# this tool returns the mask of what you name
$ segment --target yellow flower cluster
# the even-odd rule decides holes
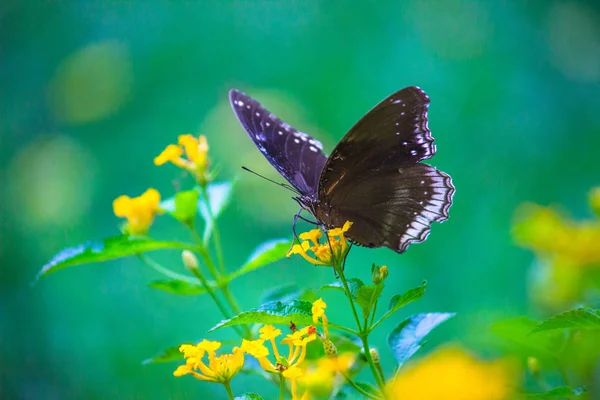
[[[282,331],[272,325],[264,325],[259,331],[259,340],[249,340],[243,339],[240,347],[235,347],[231,354],[216,355],[216,351],[221,347],[221,342],[204,340],[196,345],[186,344],[182,345],[179,350],[183,353],[186,363],[178,367],[174,373],[175,376],[191,375],[201,380],[228,385],[229,381],[240,371],[244,364],[244,354],[250,355],[257,359],[262,368],[269,373],[279,374],[289,382],[293,399],[299,399],[298,390],[299,383],[305,390],[302,399],[308,399],[311,391],[319,392],[328,389],[330,392],[337,373],[345,374],[353,363],[355,358],[354,354],[343,354],[337,357],[337,351],[329,356],[312,363],[306,363],[307,345],[319,336],[323,340],[331,342],[328,336],[328,321],[324,311],[327,305],[321,298],[313,303],[312,311],[314,324],[321,320],[325,334],[321,337],[314,326],[308,326],[301,329],[292,328],[293,332],[285,336],[278,344],[287,346],[287,351],[283,352],[278,347],[276,339],[282,335]],[[204,361],[206,355],[208,363]]]
[[[352,227],[352,222],[346,221],[342,228],[336,228],[328,230],[327,234],[328,238],[322,244],[320,241],[323,232],[319,229],[314,229],[300,234],[299,238],[303,241],[299,244],[295,244],[287,255],[287,257],[293,254],[299,254],[309,262],[315,265],[326,266],[339,266],[345,258],[350,248],[345,233]],[[309,255],[308,251],[312,252],[314,256]]]
[[[178,367],[174,372],[174,376],[181,376],[189,374],[201,380],[218,383],[228,383],[242,368],[244,364],[244,353],[240,348],[235,347],[231,354],[223,354],[216,357],[216,350],[220,348],[221,342],[204,340],[196,345],[186,344],[181,345],[179,349],[186,359],[186,363]],[[203,360],[206,354],[208,366]]]
[[[209,147],[205,136],[201,135],[197,138],[189,134],[179,136],[178,141],[178,145],[171,144],[166,147],[159,156],[154,159],[155,165],[159,166],[169,162],[191,173],[199,184],[203,186],[212,179],[212,175],[208,170],[210,163],[208,156]]]
[[[133,198],[124,195],[120,196],[113,201],[113,208],[114,214],[118,217],[126,218],[127,222],[124,230],[131,235],[144,235],[148,230],[154,219],[156,214],[163,213],[159,207],[160,199],[160,195],[157,190],[150,188],[139,197]]]
[[[388,384],[387,391],[388,399],[451,400],[512,400],[517,383],[516,374],[513,367],[504,361],[484,362],[476,359],[461,349],[450,348],[439,350],[423,359],[415,365],[402,369],[400,374]]]

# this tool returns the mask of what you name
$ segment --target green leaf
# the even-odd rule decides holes
[[[364,318],[368,318],[375,304],[381,295],[384,288],[383,282],[377,285],[364,285],[359,287],[356,293],[356,302],[362,309]]]
[[[227,320],[223,320],[208,331],[211,332],[221,328],[235,325],[260,323],[265,324],[276,324],[289,325],[291,321],[300,326],[312,325],[312,305],[310,302],[301,300],[293,300],[288,302],[277,301],[264,304],[259,307],[239,314]]]
[[[179,349],[180,345],[176,345],[168,348],[164,350],[160,353],[153,357],[147,359],[142,362],[143,365],[154,363],[158,363],[169,362],[177,360],[181,360],[184,358],[182,353],[180,353]]]
[[[434,328],[455,315],[455,313],[422,313],[411,316],[401,323],[392,331],[388,337],[388,343],[400,367],[416,353],[425,343],[424,339]]]
[[[260,395],[253,393],[246,393],[241,396],[237,396],[234,400],[263,400],[263,399]]]
[[[359,289],[365,285],[360,279],[353,278],[346,280],[353,300],[356,300]],[[344,289],[343,285],[341,281],[337,281],[323,286],[319,290],[324,290],[331,289],[340,291],[344,294]]]
[[[600,310],[579,308],[559,314],[544,321],[531,330],[532,334],[544,331],[559,329],[600,329]]]
[[[389,303],[388,310],[373,326],[374,327],[403,307],[410,303],[419,299],[424,295],[426,287],[426,281],[421,286],[411,289],[402,294],[395,295],[391,298]]]
[[[80,245],[64,249],[58,253],[44,266],[38,274],[37,279],[64,268],[76,265],[109,260],[142,253],[149,251],[163,249],[187,249],[193,251],[197,249],[196,245],[180,242],[160,241],[144,237],[118,236],[105,239],[102,241],[89,241]]]
[[[263,243],[256,248],[242,267],[231,275],[237,277],[270,264],[286,257],[287,252],[292,244],[291,240],[285,239],[274,239]]]
[[[535,335],[531,335],[531,332],[539,323],[526,317],[516,317],[495,322],[490,327],[491,332],[509,344],[521,355],[525,357],[534,356],[542,359],[546,362],[555,360],[564,340],[564,335],[560,332],[555,331],[541,332]]]
[[[182,280],[174,279],[172,280],[160,280],[149,283],[150,287],[162,290],[171,293],[181,295],[198,295],[206,293],[206,291],[201,284],[195,284]]]
[[[196,214],[197,210],[197,206],[199,195],[198,190],[194,189],[193,190],[183,191],[176,193],[174,200],[175,210],[171,213],[173,217],[182,222],[188,224],[192,222]]]
[[[575,397],[583,397],[587,395],[587,390],[581,387],[573,389],[566,387],[558,387],[550,390],[544,393],[528,394],[522,395],[521,399],[524,400],[535,399],[539,400],[548,399],[566,398],[571,399]]]
[[[232,191],[234,184],[232,181],[224,181],[226,182],[212,183],[207,186],[207,192],[210,204],[210,209],[206,201],[202,196],[198,202],[198,209],[205,222],[205,228],[203,234],[203,240],[206,244],[210,238],[213,228],[213,219],[216,221],[220,214],[229,203],[231,199]]]

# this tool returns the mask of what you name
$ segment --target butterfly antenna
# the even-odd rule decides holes
[[[301,195],[301,193],[293,187],[287,184],[275,181],[260,174],[244,166],[240,167],[244,170],[253,174],[270,182],[289,190],[295,193],[296,194]]]

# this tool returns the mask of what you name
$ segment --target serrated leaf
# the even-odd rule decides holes
[[[356,300],[357,293],[360,288],[364,286],[364,283],[360,279],[354,278],[349,278],[347,282],[352,299]],[[326,290],[331,289],[340,291],[344,294],[344,289],[343,285],[341,281],[337,281],[332,283],[321,286],[320,290]]]
[[[548,399],[567,398],[572,399],[586,396],[587,390],[581,387],[573,389],[566,387],[559,387],[550,390],[544,393],[528,394],[522,395],[521,399],[524,400],[534,399],[541,400]]]
[[[292,320],[298,326],[312,325],[312,305],[310,302],[301,300],[293,300],[288,302],[277,301],[264,304],[259,307],[239,314],[227,320],[223,320],[208,331],[210,332],[225,327],[242,324],[252,324],[256,323],[269,324],[278,324],[289,325]]]
[[[198,209],[205,222],[205,226],[203,234],[203,240],[206,244],[210,238],[213,228],[213,219],[216,220],[224,209],[229,203],[231,199],[232,191],[235,182],[225,181],[227,182],[212,183],[207,186],[207,193],[210,204],[210,209],[205,199],[201,196],[198,202]]]
[[[364,285],[359,287],[356,293],[356,302],[361,308],[363,312],[363,316],[367,319],[370,314],[372,309],[379,298],[385,286],[381,283],[377,285]]]
[[[162,280],[154,281],[148,284],[148,286],[171,293],[181,295],[198,295],[206,293],[206,291],[201,284],[194,284],[186,281],[175,279],[171,280]]]
[[[391,298],[389,303],[388,310],[373,326],[374,327],[403,307],[410,303],[419,299],[424,295],[426,287],[426,281],[421,286],[411,289],[402,294],[395,295]]]
[[[579,308],[559,314],[544,321],[531,330],[532,334],[544,331],[559,329],[600,329],[600,310]]]
[[[77,265],[110,260],[154,250],[165,249],[187,249],[193,251],[197,249],[196,245],[180,242],[160,241],[144,237],[117,236],[105,239],[102,241],[89,241],[80,245],[64,249],[58,253],[44,266],[38,274],[37,279],[64,268]]]
[[[242,267],[237,271],[232,274],[236,277],[242,275],[275,262],[285,257],[292,243],[290,239],[274,239],[263,243],[256,248]]]
[[[174,198],[174,204],[175,208],[172,213],[173,217],[180,221],[184,223],[191,223],[196,215],[197,210],[197,206],[199,195],[198,190],[194,189],[193,190],[183,191],[177,192]]]
[[[179,350],[180,345],[176,345],[168,348],[164,350],[160,353],[153,357],[147,359],[142,362],[143,365],[154,363],[158,363],[169,362],[177,360],[181,360],[184,358],[182,353]]]
[[[400,367],[408,360],[423,346],[425,342],[424,338],[436,327],[456,314],[452,313],[423,313],[414,315],[408,318],[401,323],[392,331],[388,337],[388,343]]]
[[[263,400],[263,399],[260,395],[253,393],[247,393],[240,396],[235,397],[235,400]]]
[[[547,362],[556,359],[559,349],[561,349],[564,338],[561,332],[541,332],[531,336],[531,332],[539,323],[526,317],[516,317],[495,322],[490,327],[491,332],[513,346],[523,357],[533,356],[544,359]]]

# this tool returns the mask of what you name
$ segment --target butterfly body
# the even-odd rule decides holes
[[[298,192],[295,200],[326,228],[340,227],[348,220],[354,222],[347,235],[354,243],[369,247],[387,247],[402,254],[410,244],[424,241],[429,233],[432,222],[446,221],[455,189],[450,176],[420,161],[433,157],[437,150],[427,124],[428,97],[419,87],[408,87],[393,94],[381,102],[356,123],[327,157],[320,142],[286,124],[244,93],[234,90],[230,91],[230,100],[234,111],[240,122],[263,155]]]

